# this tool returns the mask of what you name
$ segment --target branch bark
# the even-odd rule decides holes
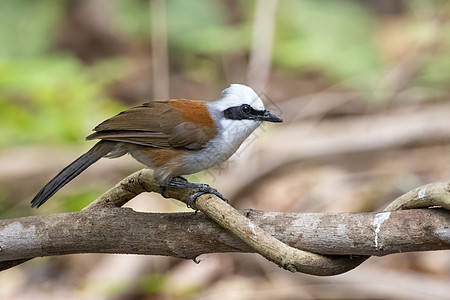
[[[255,248],[222,228],[202,213],[176,213],[169,214],[136,212],[131,209],[119,207],[127,201],[143,191],[154,191],[158,187],[152,182],[149,170],[143,170],[128,177],[81,212],[0,220],[0,270],[11,267],[34,257],[79,253],[126,253],[158,255],[165,255],[191,259],[203,253],[222,252],[256,252]],[[240,227],[247,236],[257,235],[256,228],[262,228],[266,233],[291,247],[312,252],[313,256],[327,259],[342,266],[334,270],[342,272],[352,268],[364,261],[367,255],[383,255],[400,252],[450,249],[450,212],[444,209],[416,209],[383,213],[345,213],[339,214],[262,212],[251,210],[240,212],[250,227]],[[401,197],[389,209],[397,209],[406,207],[401,203],[412,201],[414,207],[421,207],[437,199],[445,198],[448,193],[448,183],[438,183],[419,188]],[[171,188],[168,192],[170,196],[186,199],[191,191]],[[208,196],[201,196],[196,204],[201,206],[210,201],[219,205],[229,206],[221,200],[216,201]],[[352,259],[344,256],[334,257],[321,256],[313,253],[329,255],[358,255]],[[448,208],[448,201],[442,201],[441,206]],[[223,215],[223,208],[213,209]]]

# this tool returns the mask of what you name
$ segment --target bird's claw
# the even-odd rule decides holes
[[[193,193],[189,196],[187,204],[188,207],[193,209],[197,211],[195,207],[195,202],[198,197],[204,194],[213,194],[220,198],[228,203],[228,200],[219,192],[215,189],[206,184],[191,183],[183,177],[177,176],[172,179],[167,186],[161,186],[159,187],[161,195],[166,198],[169,198],[165,193],[168,186],[180,188],[187,188],[193,190]]]
[[[187,206],[190,208],[197,210],[195,207],[195,202],[197,198],[204,194],[213,194],[220,198],[224,201],[228,203],[228,200],[219,192],[214,188],[213,188],[206,184],[198,184],[195,188],[197,191],[190,195],[188,201]]]

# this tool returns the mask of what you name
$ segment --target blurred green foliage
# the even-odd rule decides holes
[[[222,2],[203,0],[187,1],[181,0],[167,1],[167,20],[178,20],[175,22],[168,22],[168,35],[172,50],[181,53],[187,51],[194,54],[207,54],[211,55],[228,53],[238,51],[244,51],[249,49],[251,40],[251,25],[250,20],[246,19],[236,24],[229,24],[227,19],[227,14],[224,13],[227,9]]]
[[[159,293],[164,292],[164,284],[166,283],[167,279],[167,275],[164,274],[154,273],[146,276],[141,279],[140,286],[141,290],[146,294],[155,294]]]
[[[23,0],[2,2],[0,12],[0,38],[3,42],[0,48],[0,148],[18,144],[37,143],[81,142],[94,124],[100,121],[99,115],[106,115],[102,110],[111,112],[114,105],[107,105],[107,97],[103,93],[104,86],[115,78],[120,64],[117,59],[89,67],[84,65],[73,56],[53,49],[65,3],[58,1],[48,1],[38,2]]]
[[[365,93],[368,100],[384,101],[392,87],[384,84],[385,76],[395,64],[386,60],[383,48],[392,41],[382,39],[385,31],[384,22],[396,19],[395,25],[405,34],[409,34],[415,42],[402,46],[414,54],[423,38],[421,32],[438,18],[436,14],[444,12],[446,1],[439,0],[428,2],[418,1],[404,2],[405,12],[396,16],[383,16],[357,1],[309,0],[284,0],[278,2],[276,18],[275,39],[273,45],[273,61],[275,69],[283,71],[294,76],[310,71],[317,72],[334,84]],[[182,66],[186,77],[203,81],[213,81],[220,77],[217,73],[221,68],[221,54],[247,54],[251,47],[255,1],[236,1],[232,10],[221,1],[195,0],[189,1],[171,0],[166,2],[169,50],[171,62]],[[418,98],[434,97],[448,91],[445,87],[449,78],[449,72],[445,71],[449,63],[448,40],[442,50],[428,58],[424,69],[413,81],[419,88]],[[147,1],[121,1],[119,14],[120,26],[133,38],[150,40],[150,19]],[[441,34],[450,41],[450,34]],[[410,55],[407,50],[404,55],[406,60]],[[400,38],[396,43],[400,44],[404,42]],[[443,30],[450,31],[447,25]]]
[[[58,142],[78,142],[83,140],[85,135],[89,132],[88,124],[92,126],[96,122],[100,121],[96,116],[102,107],[101,101],[105,99],[102,95],[102,89],[107,78],[114,73],[106,73],[101,77],[93,78],[94,71],[82,66],[79,62],[70,57],[61,55],[54,55],[47,57],[42,57],[0,60],[0,127],[2,131],[0,138],[0,147],[4,147],[15,143],[19,144],[33,142],[49,143]]]
[[[251,42],[252,12],[255,1],[236,1],[236,8],[245,18],[232,25],[227,18],[227,8],[222,1],[198,0],[187,1],[183,0],[171,0],[167,1],[166,16],[169,51],[175,56],[169,57],[175,60],[189,58],[190,55],[213,55],[248,50]],[[132,39],[143,39],[150,42],[151,16],[149,12],[148,1],[118,1],[117,18],[120,30]],[[176,57],[182,55],[181,59]]]
[[[280,2],[278,18],[279,18],[274,51],[275,51],[274,60],[279,66],[288,70],[313,70],[318,71],[336,81],[355,76],[365,77],[381,67],[380,61],[377,54],[374,42],[371,37],[374,29],[374,16],[366,9],[352,2],[346,1],[315,1],[311,0],[305,1],[288,0]]]
[[[106,188],[102,188],[99,186],[91,185],[90,187],[84,188],[78,192],[64,197],[63,207],[61,209],[66,212],[72,212],[79,211],[87,206],[95,199],[100,195],[105,192]]]
[[[2,1],[0,5],[0,36],[2,43],[2,47],[0,47],[0,56],[2,59],[40,56],[50,49],[53,45],[55,35],[58,33],[60,19],[64,11],[65,1],[42,1],[20,0],[14,1]]]

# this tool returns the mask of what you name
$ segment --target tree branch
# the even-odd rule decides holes
[[[128,208],[120,208],[125,202],[144,191],[154,191],[159,188],[152,180],[150,170],[141,170],[125,179],[94,202],[81,212],[0,220],[0,270],[11,267],[34,257],[79,253],[127,253],[174,256],[184,258],[194,258],[202,253],[223,252],[260,252],[263,251],[223,229],[202,213],[173,213],[169,214],[136,212]],[[329,275],[344,272],[356,266],[365,260],[367,255],[385,255],[390,253],[450,249],[450,213],[443,209],[415,209],[385,213],[346,213],[338,214],[304,213],[279,213],[248,210],[237,214],[246,221],[246,226],[234,225],[247,237],[254,238],[259,235],[258,227],[272,238],[287,244],[287,249],[293,248],[329,255],[365,255],[361,257],[330,257],[307,252],[303,254],[328,264],[321,271],[313,261],[312,267],[306,268],[306,272],[319,275]],[[437,183],[413,190],[393,203],[406,203],[412,199],[415,207],[422,207],[437,199],[448,199],[448,183]],[[206,209],[207,213],[218,212],[219,218],[227,214],[226,210],[235,210],[221,200],[206,195],[199,198],[196,203],[198,208]],[[172,188],[168,190],[170,196],[180,199],[187,199],[191,191]],[[392,209],[404,208],[404,204],[397,204],[387,208]],[[442,201],[441,206],[448,205],[448,201]],[[285,260],[283,255],[277,259]],[[234,217],[228,220],[236,222]],[[300,266],[294,265],[296,271]]]

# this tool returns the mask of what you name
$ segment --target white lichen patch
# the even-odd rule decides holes
[[[250,220],[248,224],[248,228],[249,228],[252,235],[252,237],[256,237],[255,226],[251,221]]]
[[[438,227],[434,232],[435,235],[440,238],[443,242],[450,243],[450,228],[448,227]]]
[[[426,195],[426,187],[425,187],[421,189],[418,194],[420,200],[423,200]]]
[[[378,241],[378,237],[381,230],[381,226],[385,221],[389,219],[391,212],[384,212],[376,214],[372,225],[375,227],[375,246],[377,250],[379,248]]]
[[[3,251],[8,252],[8,245],[16,251],[21,251],[21,253],[26,253],[31,250],[30,247],[34,245],[34,246],[39,245],[39,238],[36,233],[36,227],[34,226],[26,227],[28,228],[23,227],[22,223],[17,221],[4,227],[4,228],[0,230],[0,246]],[[16,238],[20,234],[20,239]]]

